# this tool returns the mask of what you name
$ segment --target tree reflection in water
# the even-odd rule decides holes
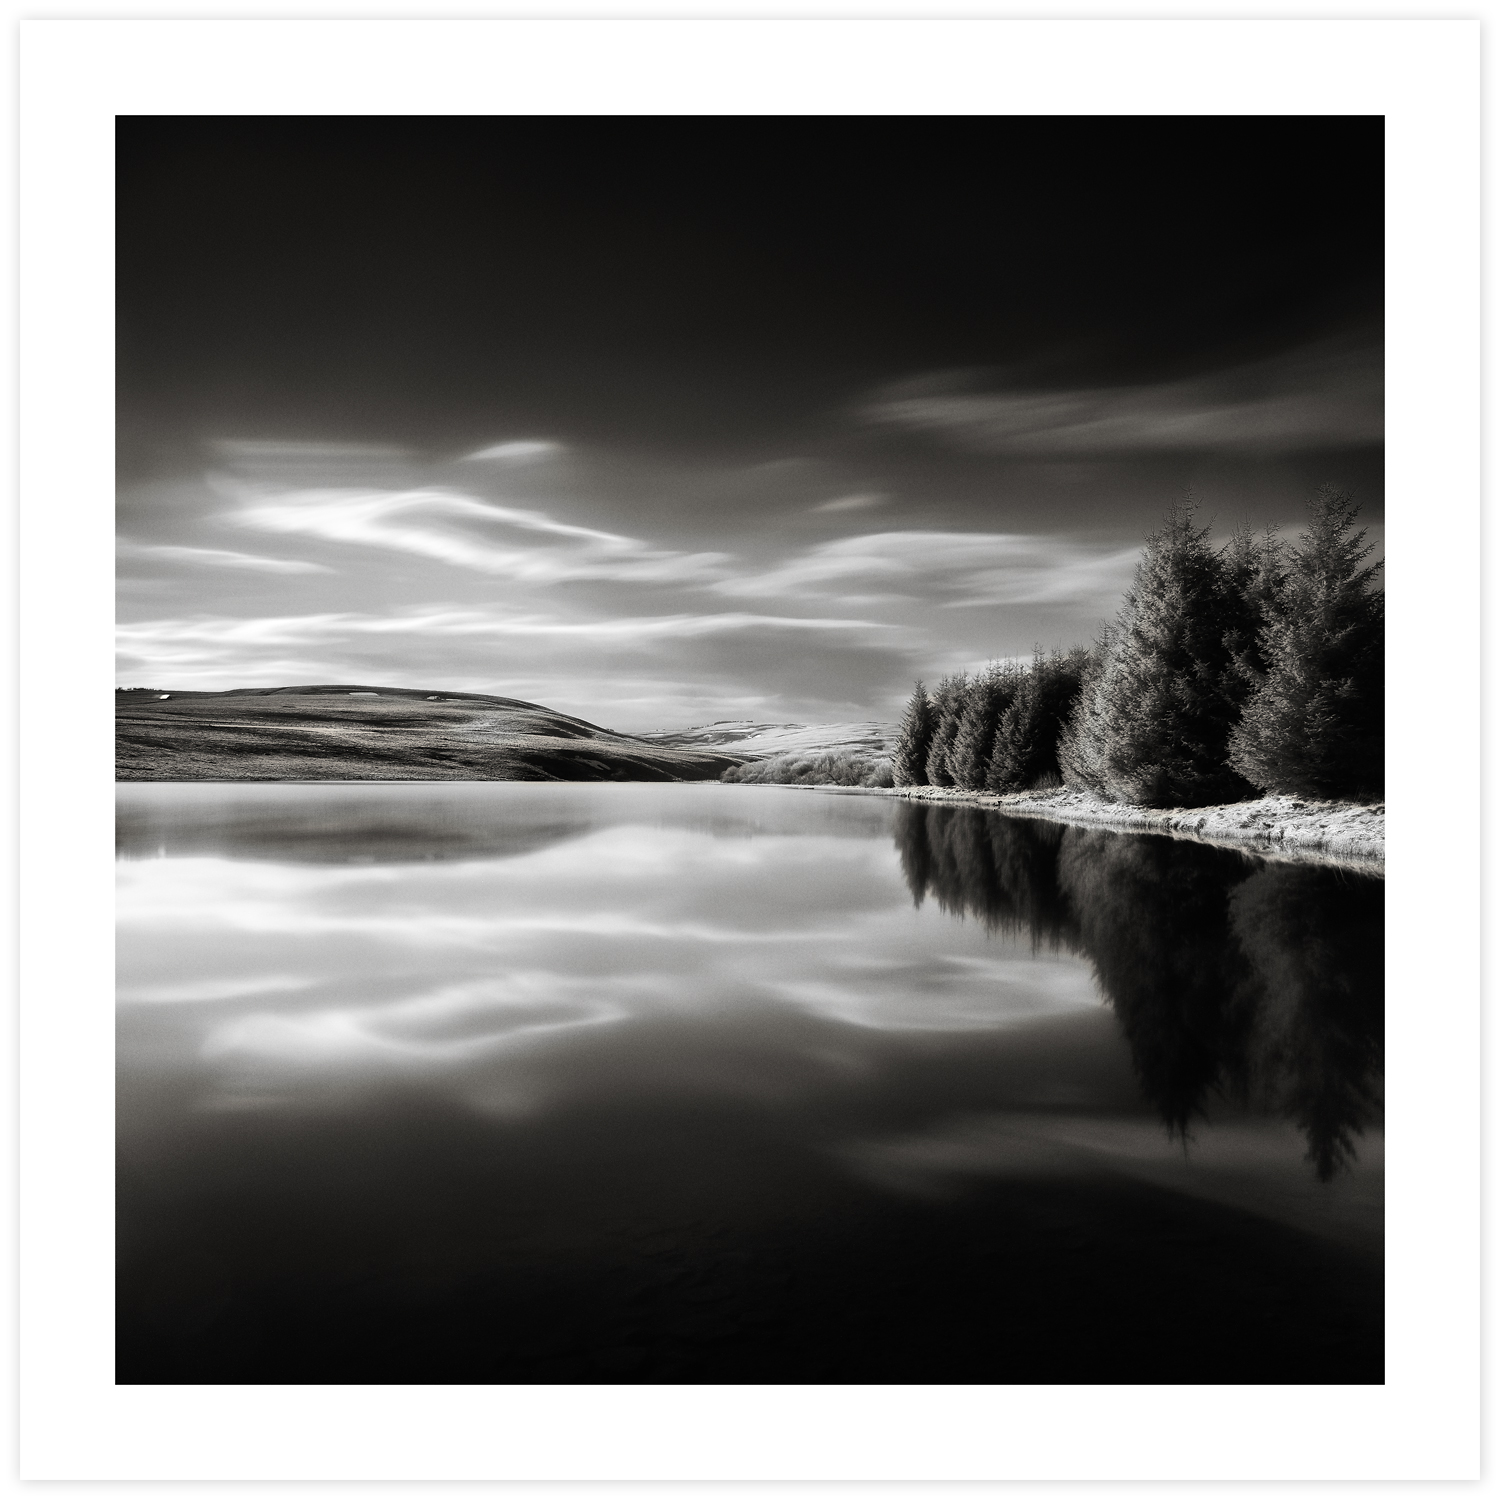
[[[1326,1182],[1355,1159],[1354,1139],[1380,1115],[1383,1066],[1383,880],[1340,868],[1272,862],[1190,841],[1089,830],[965,809],[903,804],[897,810],[896,841],[907,883],[918,904],[931,895],[944,911],[982,921],[988,929],[1085,955],[1120,1021],[1141,1085],[1172,1134],[1185,1138],[1213,1095],[1260,1106],[1284,1115],[1303,1131],[1317,1176]]]

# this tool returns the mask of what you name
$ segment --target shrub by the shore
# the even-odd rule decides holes
[[[889,758],[859,755],[849,752],[793,752],[764,760],[749,762],[727,769],[720,778],[723,782],[890,788],[895,784],[892,763]]]

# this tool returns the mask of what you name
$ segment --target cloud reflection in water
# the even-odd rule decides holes
[[[119,868],[122,1058],[148,1033],[154,1065],[191,1084],[201,1107],[325,1103],[390,1087],[433,1089],[450,1102],[509,1113],[621,1088],[682,1092],[737,1085],[724,1057],[749,1051],[782,1059],[785,1080],[860,1072],[903,1035],[994,1032],[1043,1018],[1099,1008],[1088,967],[913,908],[888,841],[785,826],[768,837],[728,836],[721,822],[692,816],[697,803],[725,807],[724,789],[673,788],[686,818],[653,821],[634,812],[507,857],[341,864],[194,856],[127,860]],[[136,1012],[169,994],[177,1003],[140,1024]],[[755,1094],[775,1066],[747,1071],[744,1085]],[[618,1033],[654,1038],[644,1055]]]
[[[118,1231],[121,1374],[129,1381],[509,1381],[1026,1380],[1180,1378],[1186,1361],[1213,1378],[1379,1378],[1383,1175],[1365,1086],[1379,1083],[1368,993],[1336,985],[1351,940],[1369,929],[1368,890],[1339,891],[1190,844],[1050,832],[1007,820],[769,787],[445,784],[123,786],[119,791]],[[1359,1159],[1325,1183],[1301,1158],[1308,1126],[1329,1151],[1360,1127]],[[1275,1086],[1270,1110],[1229,1096],[1240,1072]],[[1168,1133],[1187,1110],[1191,1143]]]

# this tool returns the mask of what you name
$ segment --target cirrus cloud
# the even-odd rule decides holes
[[[332,573],[334,569],[307,560],[275,558],[229,550],[166,544],[143,544],[120,538],[116,545],[117,557],[134,561],[157,562],[174,566],[223,568],[285,574]]]
[[[1312,345],[1276,357],[1223,368],[1196,378],[1122,386],[987,389],[983,371],[951,371],[926,375],[886,387],[865,404],[861,415],[871,424],[930,431],[977,452],[1021,458],[1084,458],[1153,453],[1293,453],[1312,449],[1379,444],[1383,438],[1383,355],[1379,346],[1339,340]]]
[[[974,532],[894,531],[854,536],[808,548],[771,569],[717,584],[719,592],[741,596],[798,598],[814,593],[843,600],[931,600],[945,607],[1021,604],[1071,604],[1086,608],[1108,605],[1129,582],[1140,548],[1053,535]]]
[[[695,637],[749,631],[858,632],[891,628],[878,623],[860,620],[731,613],[581,620],[468,608],[437,606],[400,611],[389,615],[342,613],[280,617],[237,618],[206,616],[138,622],[117,627],[117,639],[122,650],[165,645],[198,645],[208,650],[224,646],[274,646],[303,645],[354,634],[383,635],[558,637],[599,644]]]
[[[875,508],[883,504],[887,497],[878,493],[857,493],[825,501],[811,507],[812,513],[835,513]]]
[[[492,445],[466,455],[462,461],[469,462],[497,462],[507,464],[532,463],[555,455],[563,451],[561,445],[545,440],[513,440]]]
[[[653,546],[636,538],[556,521],[539,511],[484,500],[453,490],[433,487],[394,491],[315,489],[256,496],[240,492],[241,506],[230,517],[237,524],[255,530],[407,553],[462,568],[532,583],[596,580],[693,583],[725,577],[727,558],[719,553],[687,553]]]

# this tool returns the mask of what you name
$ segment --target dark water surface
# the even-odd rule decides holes
[[[453,783],[329,785],[126,785],[119,787],[118,1378],[121,1382],[1371,1382],[1383,1379],[1383,882],[1339,869],[1275,863],[1182,841],[1096,832],[960,809],[756,786]]]

